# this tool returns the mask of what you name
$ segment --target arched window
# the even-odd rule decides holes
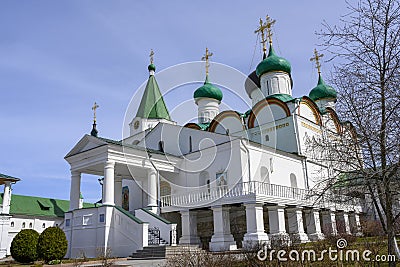
[[[22,223],[22,228],[25,228],[25,222]]]
[[[202,186],[207,185],[207,181],[210,181],[209,173],[206,171],[202,171],[201,173],[200,171],[199,178],[199,185]]]
[[[160,184],[160,196],[166,196],[171,195],[171,187],[169,183],[165,181],[161,181]]]
[[[31,223],[29,223],[29,228],[32,228],[33,226],[33,224]]]
[[[206,182],[207,186],[207,190],[209,194],[210,192],[210,181],[209,178]]]
[[[270,181],[269,172],[267,168],[265,167],[261,167],[260,174],[261,172],[261,182],[266,183],[268,183],[269,185]]]
[[[46,226],[44,222],[42,225],[42,228],[45,228]]]
[[[11,222],[11,227],[14,227],[14,222]]]

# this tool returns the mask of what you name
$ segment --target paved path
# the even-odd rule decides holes
[[[166,260],[164,259],[159,259],[157,260],[131,260],[119,261],[115,262],[115,266],[125,266],[144,267],[163,267],[166,262]]]

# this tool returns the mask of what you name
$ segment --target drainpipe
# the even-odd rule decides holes
[[[157,214],[160,215],[160,210],[161,206],[160,199],[160,178],[159,171],[153,162],[151,158],[152,158],[152,156],[149,151],[147,151],[148,157],[151,164],[156,171],[157,175]]]
[[[246,144],[244,143],[242,138],[241,137],[240,141],[244,147],[246,151],[248,158],[248,180],[250,183],[251,178],[250,159],[250,153],[248,148]],[[246,131],[247,137],[249,133],[247,132],[248,130],[245,120],[245,118],[243,114],[242,117],[241,115],[244,130],[246,130]]]
[[[250,159],[250,154],[249,149],[248,149],[246,144],[244,143],[242,138],[241,137],[240,141],[244,147],[247,153],[248,159],[248,173],[249,177],[248,179],[250,183],[251,179],[251,175],[250,162],[251,162]]]
[[[303,155],[302,152],[301,148],[299,132],[298,129],[297,116],[298,115],[294,112],[299,108],[301,99],[296,99],[295,102],[295,107],[293,111],[292,112],[292,117],[294,128],[294,134],[296,139],[297,151],[299,155]],[[307,165],[307,158],[304,158],[302,161],[302,162],[303,173],[305,186],[308,190],[309,188],[308,176]]]
[[[296,140],[298,153],[299,155],[303,155],[301,149],[300,138],[298,129],[297,116],[298,115],[294,114],[292,115],[294,127],[294,132]],[[309,188],[308,178],[307,165],[307,158],[303,158],[305,159],[302,159],[302,164],[304,180],[305,185],[308,190]]]

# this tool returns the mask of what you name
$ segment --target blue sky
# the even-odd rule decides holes
[[[306,95],[316,84],[317,76],[315,68],[309,60],[319,40],[314,33],[322,28],[321,24],[324,20],[335,25],[347,11],[344,1],[226,1],[157,1],[47,0],[30,1],[1,0],[0,5],[0,88],[1,92],[0,121],[2,128],[0,135],[0,172],[23,179],[14,186],[13,193],[69,199],[69,166],[63,158],[82,136],[91,131],[93,101],[98,101],[98,128],[101,136],[119,140],[126,109],[135,91],[146,81],[149,49],[154,49],[157,71],[177,64],[200,60],[207,45],[214,54],[211,60],[231,66],[246,74],[254,70],[261,58],[260,46],[254,33],[260,17],[264,18],[267,14],[277,21],[274,28],[274,46],[277,53],[292,62],[293,92],[294,96]],[[84,176],[82,182],[82,191],[88,201],[95,201],[102,195],[96,177]],[[177,105],[176,97],[172,94],[165,99],[169,108]],[[323,64],[323,72],[328,73],[332,67],[332,62]]]

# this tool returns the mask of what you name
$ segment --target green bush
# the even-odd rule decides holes
[[[24,229],[17,234],[14,238],[11,244],[11,256],[17,261],[21,263],[27,263],[34,262],[37,258],[37,246],[39,235],[39,233],[34,230],[30,229]]]
[[[64,232],[60,228],[56,227],[49,227],[42,232],[39,237],[37,246],[37,250],[38,258],[43,260],[47,263],[51,261],[63,259],[67,251],[68,243]]]

